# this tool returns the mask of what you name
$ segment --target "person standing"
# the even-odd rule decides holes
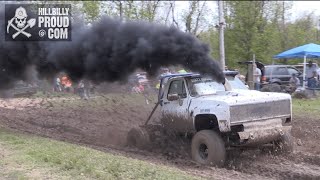
[[[317,71],[317,75],[319,82],[320,80],[320,68],[318,68]]]
[[[134,92],[138,94],[142,94],[144,96],[146,104],[150,104],[148,103],[152,100],[147,96],[149,96],[145,89],[145,88],[142,83],[138,82],[137,82],[135,86],[132,88],[132,92]]]
[[[62,91],[61,86],[61,82],[59,77],[58,76],[55,80],[54,91],[57,92],[61,92]]]
[[[256,63],[254,63],[253,66],[254,72],[253,70],[254,80],[254,86],[255,90],[260,90],[260,82],[261,76],[262,74],[260,69],[258,68],[257,67]]]
[[[132,87],[132,92],[139,94],[140,94],[144,91],[144,87],[141,82],[138,81],[140,80],[135,80],[135,83],[133,89]]]
[[[66,75],[63,75],[61,78],[61,84],[63,93],[64,92],[66,91],[66,86],[68,79]]]
[[[314,82],[315,84],[315,74],[317,74],[317,69],[316,65],[314,65],[312,61],[309,61],[307,66],[306,67],[306,73],[307,85],[309,88],[313,88],[315,86]]]
[[[84,94],[87,100],[88,98],[89,100],[90,94],[90,84],[89,80],[85,79],[83,80],[84,86]]]
[[[85,80],[80,80],[79,84],[78,85],[78,92],[82,100],[83,99],[88,100],[88,96],[86,90],[86,86],[85,88],[86,85],[84,81]]]

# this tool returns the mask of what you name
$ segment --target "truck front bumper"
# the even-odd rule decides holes
[[[241,142],[241,145],[250,146],[254,146],[269,143],[273,141],[278,140],[283,135],[291,132],[291,126],[283,126],[282,124],[282,120],[280,119],[270,119],[272,120],[268,120],[261,122],[260,121],[254,122],[243,123],[244,128],[244,132],[238,132],[239,137]]]

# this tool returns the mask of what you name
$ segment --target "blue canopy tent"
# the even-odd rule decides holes
[[[281,53],[273,57],[273,58],[278,59],[285,58],[289,59],[298,58],[304,58],[303,77],[303,89],[305,88],[306,74],[306,59],[309,58],[319,58],[320,56],[320,45],[312,43],[311,43],[309,44],[308,44],[291,49]]]

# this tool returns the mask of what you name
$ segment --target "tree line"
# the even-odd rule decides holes
[[[256,59],[266,64],[270,64],[274,55],[291,48],[308,43],[319,43],[320,36],[318,28],[319,17],[315,16],[314,13],[306,13],[292,21],[290,11],[292,9],[293,1],[224,1],[224,16],[226,22],[225,33],[225,46],[226,66],[233,68],[237,67],[237,62],[240,61],[252,60],[253,54],[255,54]],[[176,27],[187,33],[191,33],[203,41],[209,44],[211,49],[211,54],[214,59],[219,59],[219,35],[217,27],[218,21],[218,9],[210,9],[209,4],[217,2],[203,1],[198,0],[186,2],[187,4],[184,10],[178,9],[179,1],[136,1],[130,0],[126,1],[114,0],[112,1],[91,1],[73,2],[78,8],[79,12],[83,14],[85,19],[89,23],[97,19],[102,15],[107,15],[113,17],[117,17],[124,21],[129,20],[142,20]]]

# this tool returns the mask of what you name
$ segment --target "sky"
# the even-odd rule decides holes
[[[313,11],[315,15],[320,16],[320,1],[294,1],[291,13],[292,13],[292,18],[295,19],[300,16],[303,15],[304,12],[311,12]]]
[[[301,1],[293,1],[293,5],[291,11],[291,20],[294,20],[301,16],[306,12],[311,12],[313,11],[315,15],[320,16],[320,1],[303,1],[299,0]],[[209,8],[213,10],[213,12],[217,12],[218,10],[217,5],[217,1],[208,1],[207,4]],[[188,8],[188,1],[176,1],[177,7],[179,9],[184,9]]]

